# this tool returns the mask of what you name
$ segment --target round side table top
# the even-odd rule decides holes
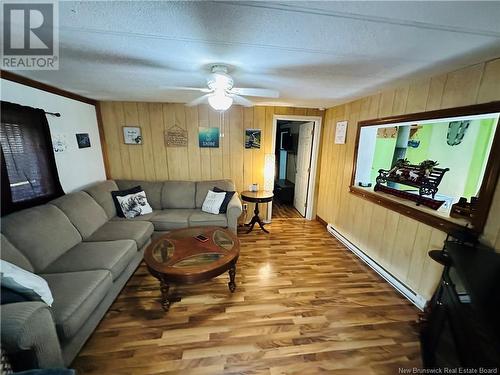
[[[261,190],[262,191],[245,191],[241,192],[241,198],[246,201],[251,202],[259,202],[257,203],[270,202],[274,196],[272,191],[265,191]]]

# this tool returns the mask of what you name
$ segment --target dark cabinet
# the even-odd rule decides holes
[[[421,342],[424,367],[473,368],[498,368],[500,364],[500,254],[486,247],[473,247],[451,241],[446,243],[444,250],[431,252],[431,257],[445,266],[440,284],[422,318],[421,335]]]
[[[295,185],[291,182],[287,180],[281,179],[275,181],[274,190],[274,199],[283,204],[293,204],[294,197],[294,193]]]

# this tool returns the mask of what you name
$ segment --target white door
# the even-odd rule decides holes
[[[300,125],[298,146],[296,166],[294,202],[294,207],[298,210],[301,215],[305,217],[306,214],[309,180],[311,165],[311,161],[313,138],[314,122],[309,122]]]

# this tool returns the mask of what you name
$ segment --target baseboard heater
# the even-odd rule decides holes
[[[391,285],[399,292],[422,311],[425,307],[427,300],[423,297],[416,293],[403,283],[396,278],[370,257],[336,230],[331,224],[326,224],[327,231],[335,237],[357,256]]]

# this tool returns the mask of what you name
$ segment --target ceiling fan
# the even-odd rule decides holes
[[[206,94],[186,104],[188,106],[193,106],[201,104],[208,101],[209,105],[215,110],[220,111],[226,111],[234,103],[246,106],[251,106],[254,104],[243,96],[274,98],[279,98],[279,92],[275,90],[255,88],[243,88],[233,87],[234,83],[233,79],[228,73],[226,65],[212,65],[211,73],[207,78],[207,88],[183,87],[170,87],[170,89],[185,90],[193,90],[205,93]]]

